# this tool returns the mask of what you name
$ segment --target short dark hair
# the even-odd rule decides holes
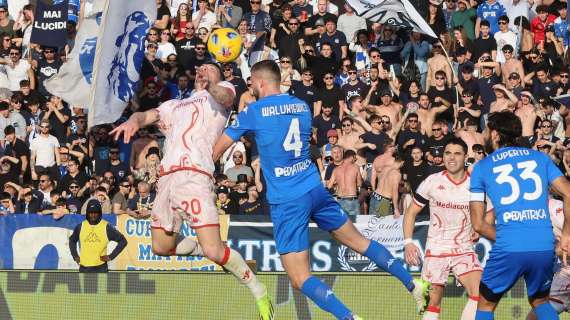
[[[487,126],[490,130],[495,130],[499,135],[499,146],[503,147],[510,146],[518,146],[518,141],[522,134],[522,125],[519,117],[515,117],[511,112],[507,111],[503,111],[501,112],[496,112],[489,114]]]
[[[14,134],[15,132],[15,128],[11,125],[7,125],[9,126],[6,126],[4,130],[4,134],[7,135]]]
[[[456,137],[452,137],[454,138],[450,138],[446,143],[444,147],[444,151],[448,145],[457,145],[461,146],[465,154],[467,154],[468,148],[467,144],[460,138]]]
[[[506,21],[508,23],[510,21],[507,15],[503,15],[499,17],[498,20],[499,21]]]
[[[251,74],[258,73],[265,73],[265,78],[273,82],[277,83],[281,83],[281,72],[279,66],[274,61],[270,60],[266,60],[255,63],[251,69]],[[306,72],[304,69],[302,73]]]
[[[12,198],[10,194],[11,193],[5,192],[1,192],[0,195],[0,200],[11,200]]]
[[[480,26],[485,26],[490,27],[490,25],[489,21],[485,20],[483,20],[480,22]]]
[[[356,154],[353,150],[349,149],[344,152],[343,160],[344,159],[346,159],[356,156]]]

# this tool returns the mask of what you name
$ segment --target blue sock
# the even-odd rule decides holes
[[[344,319],[351,316],[351,311],[338,299],[336,297],[329,286],[312,275],[302,284],[301,292],[311,299],[314,302],[322,309],[334,315],[338,319]]]
[[[558,314],[553,307],[549,302],[548,302],[541,304],[533,309],[536,315],[538,320],[558,320],[559,318]]]
[[[401,261],[393,257],[393,255],[382,245],[375,241],[371,241],[369,246],[364,254],[367,257],[383,270],[388,272],[400,280],[406,287],[410,293],[414,288],[413,277],[406,271],[401,262]]]
[[[475,320],[494,320],[494,313],[490,311],[485,311],[477,310],[475,318]]]

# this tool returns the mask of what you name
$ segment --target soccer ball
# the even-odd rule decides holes
[[[207,45],[208,50],[213,57],[219,62],[226,63],[234,61],[240,54],[242,50],[243,46],[242,40],[237,31],[231,28],[221,28],[213,31],[209,37]]]

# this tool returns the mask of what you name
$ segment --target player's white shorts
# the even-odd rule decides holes
[[[473,271],[482,271],[483,269],[478,259],[477,255],[473,252],[466,252],[466,253],[450,255],[433,256],[427,255],[424,260],[421,275],[422,279],[428,281],[433,284],[445,286],[448,281],[448,277],[451,271],[456,278]]]
[[[570,311],[570,270],[562,270],[554,274],[550,291],[550,298],[553,302],[561,305],[560,309],[564,311]]]
[[[187,221],[190,227],[195,228],[219,225],[219,218],[217,209],[215,205],[215,197],[213,181],[209,175],[189,170],[181,170],[160,177],[158,184],[158,191],[153,206],[151,217],[151,227],[164,229],[165,231],[178,233],[182,225],[183,219]]]

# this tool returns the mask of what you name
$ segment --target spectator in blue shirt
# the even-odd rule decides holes
[[[553,25],[554,29],[555,35],[559,40],[563,41],[565,47],[570,44],[570,33],[568,29],[567,16],[567,7],[565,3],[559,3],[558,9],[559,17],[555,20]]]
[[[475,28],[475,35],[478,39],[479,35],[481,21],[486,20],[490,23],[490,34],[492,35],[499,31],[498,22],[499,17],[507,14],[505,8],[499,3],[495,0],[488,0],[478,6],[477,11],[477,18]]]

